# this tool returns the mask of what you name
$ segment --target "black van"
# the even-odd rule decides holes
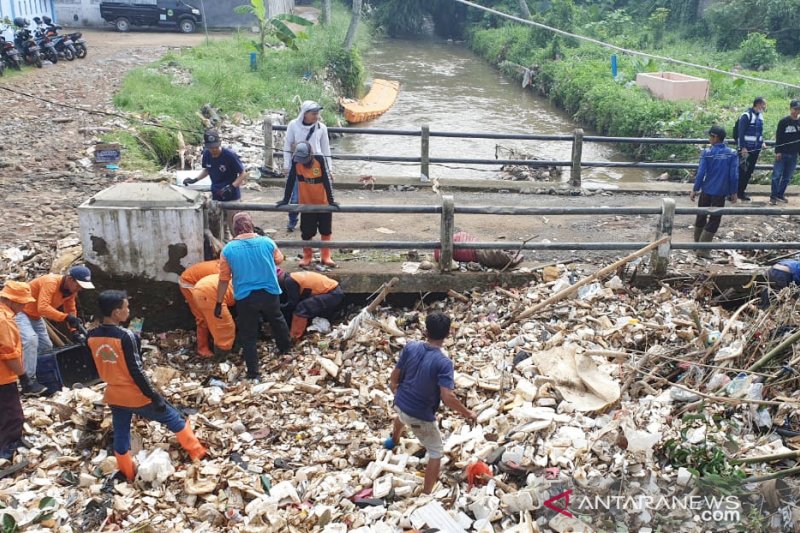
[[[114,25],[118,31],[125,32],[129,31],[131,26],[139,26],[162,27],[176,29],[184,33],[193,33],[202,21],[202,16],[200,10],[180,0],[123,0],[121,1],[101,1],[100,6],[101,16],[105,21]]]

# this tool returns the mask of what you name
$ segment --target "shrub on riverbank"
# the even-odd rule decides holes
[[[325,26],[317,25],[307,29],[308,38],[297,41],[299,50],[273,48],[258,57],[257,71],[250,71],[250,54],[252,48],[252,35],[241,32],[229,39],[216,39],[207,44],[166,54],[160,61],[132,71],[125,77],[120,90],[114,97],[114,104],[123,110],[138,113],[151,119],[164,120],[191,131],[200,132],[202,128],[198,114],[203,105],[208,104],[226,114],[241,113],[246,116],[256,117],[265,110],[285,109],[289,118],[293,118],[302,100],[317,100],[325,106],[324,119],[329,124],[337,122],[337,100],[339,93],[351,95],[363,88],[364,69],[358,48],[366,46],[368,30],[362,29],[359,44],[347,53],[341,49],[351,14],[336,3],[332,24]],[[152,160],[162,166],[170,162],[163,160],[163,149],[177,144],[176,133],[164,130],[164,135],[157,136],[157,147],[147,145],[145,137],[151,136],[143,127],[137,136],[117,134],[111,136],[123,142],[127,150],[136,152],[133,158],[139,165],[143,157]],[[186,142],[198,144],[201,139],[199,134],[184,133]],[[135,146],[131,145],[131,138],[139,138]]]
[[[530,29],[518,24],[508,24],[497,28],[484,29],[472,28],[468,35],[468,43],[476,53],[499,67],[508,75],[521,78],[520,65],[534,69],[534,87],[588,128],[607,135],[641,137],[680,137],[705,138],[705,132],[712,123],[722,124],[731,136],[734,121],[752,102],[754,96],[765,96],[769,105],[765,118],[765,137],[773,140],[777,122],[788,113],[788,101],[799,93],[783,87],[746,80],[737,80],[724,75],[626,56],[619,57],[619,77],[612,78],[610,68],[610,52],[597,46],[584,44],[576,48],[560,47],[555,59],[552,47],[538,48],[531,46]],[[637,72],[670,70],[710,79],[710,99],[702,103],[664,101],[654,98],[646,91],[636,86],[634,82]],[[677,40],[674,36],[666,36],[664,40],[675,43],[658,50],[658,54],[728,70],[736,67],[738,51],[718,52],[698,41]],[[697,146],[652,146],[622,145],[642,159],[694,161],[699,153]],[[779,64],[767,72],[746,72],[755,76],[795,83],[800,60],[781,57]],[[761,157],[761,163],[771,163],[771,153]]]

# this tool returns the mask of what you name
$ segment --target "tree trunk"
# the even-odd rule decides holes
[[[360,22],[361,14],[362,0],[353,0],[353,12],[352,16],[343,47],[348,51],[352,48],[357,34],[358,27]]]
[[[332,13],[332,0],[323,0],[322,4],[323,6],[323,11],[322,15],[324,20],[322,21],[324,25],[329,25],[331,21]]]
[[[527,3],[527,0],[518,0],[519,7],[521,15],[521,17],[530,20],[531,18],[531,13],[529,9],[529,7]]]

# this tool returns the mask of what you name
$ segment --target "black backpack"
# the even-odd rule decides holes
[[[750,125],[754,124],[757,120],[757,115],[750,110],[748,110],[739,117],[736,121],[733,128],[733,139],[738,145],[739,133],[739,123],[742,116],[747,115],[749,119],[749,123]]]

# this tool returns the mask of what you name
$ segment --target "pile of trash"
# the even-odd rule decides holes
[[[102,405],[101,385],[62,391],[47,399],[25,399],[26,437],[33,447],[19,452],[15,465],[0,462],[0,512],[3,522],[28,531],[44,528],[60,531],[299,531],[379,533],[433,528],[448,532],[704,531],[709,530],[793,531],[800,523],[797,480],[790,477],[800,447],[796,356],[774,349],[797,330],[796,294],[777,293],[765,308],[757,298],[731,310],[707,305],[708,295],[701,284],[642,292],[615,276],[586,286],[521,321],[522,311],[570,286],[577,274],[562,265],[539,271],[542,280],[521,288],[467,292],[405,310],[382,307],[355,323],[334,325],[329,335],[311,331],[296,349],[293,362],[273,360],[267,343],[261,343],[264,381],[253,386],[244,380],[241,360],[213,363],[193,357],[193,340],[181,331],[152,337],[146,342],[145,366],[167,399],[189,416],[200,439],[208,444],[212,456],[191,465],[165,426],[136,420],[132,440],[140,471],[133,484],[114,480],[110,411]],[[390,430],[393,409],[388,380],[401,348],[409,341],[423,339],[425,314],[442,309],[456,320],[445,348],[456,368],[456,392],[478,416],[473,424],[444,408],[439,412],[445,451],[439,484],[431,495],[421,495],[425,457],[419,442],[408,433],[391,452],[381,447]],[[754,362],[776,352],[754,370]]]

